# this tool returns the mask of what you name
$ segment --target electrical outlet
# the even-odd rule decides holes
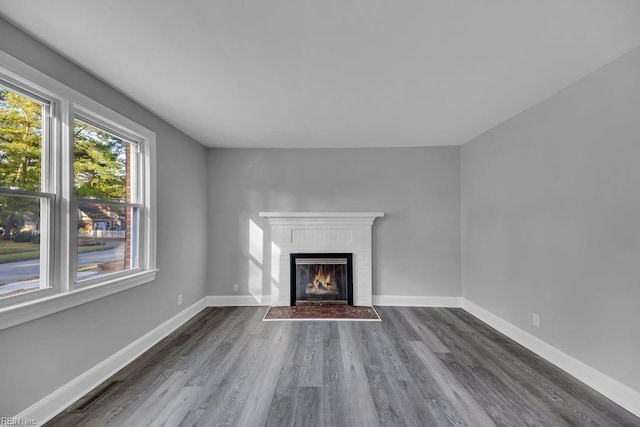
[[[178,294],[177,297],[177,303],[178,305],[182,305],[183,300],[183,296],[182,294]]]
[[[532,325],[535,327],[540,328],[540,316],[539,314],[534,312],[533,314],[532,312]]]
[[[239,290],[239,286],[237,283],[233,285],[233,290],[234,292],[238,292]]]

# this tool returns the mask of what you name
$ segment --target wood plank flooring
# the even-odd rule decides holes
[[[266,307],[231,307],[206,309],[102,385],[49,422],[48,426],[147,426],[483,426],[640,426],[640,419],[460,309],[377,307],[383,322],[262,322]],[[81,411],[77,409],[113,381],[121,381]]]

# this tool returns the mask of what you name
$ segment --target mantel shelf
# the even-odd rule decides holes
[[[259,212],[259,217],[264,217],[270,220],[273,219],[333,219],[337,218],[360,219],[370,219],[372,220],[378,217],[384,217],[384,212]]]

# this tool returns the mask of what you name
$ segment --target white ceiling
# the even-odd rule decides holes
[[[204,145],[234,147],[375,147],[453,145],[463,143],[583,77],[640,44],[640,0],[235,0],[223,1],[197,0],[22,0],[0,2],[0,15],[136,100]]]

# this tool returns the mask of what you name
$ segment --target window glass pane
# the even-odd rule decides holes
[[[41,288],[40,279],[40,199],[33,197],[27,197],[0,195],[0,299],[31,291]]]
[[[42,122],[44,109],[43,105],[10,90],[3,88],[0,84],[0,187],[33,191],[39,191],[41,187],[41,162],[43,129]]]
[[[77,279],[80,281],[104,275],[137,267],[138,261],[138,208],[96,203],[81,202],[78,207],[77,218],[78,236],[77,267]]]
[[[135,144],[123,140],[103,130],[79,120],[74,120],[74,193],[77,197],[124,201],[130,202],[134,201],[131,192],[133,186],[132,177],[134,177],[133,168],[135,164],[134,157],[136,150]]]

